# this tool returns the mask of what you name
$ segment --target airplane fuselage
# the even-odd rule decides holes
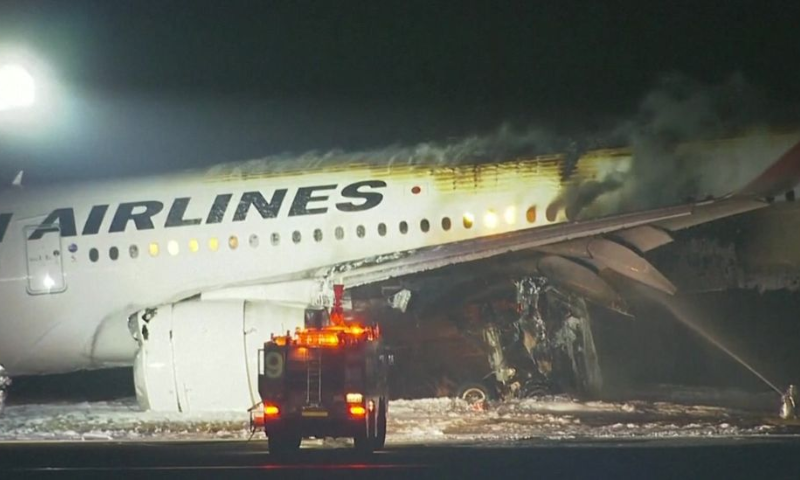
[[[59,372],[131,364],[137,345],[127,330],[126,320],[132,313],[151,306],[174,302],[205,292],[294,278],[314,270],[361,259],[545,224],[544,209],[559,191],[557,177],[542,174],[540,162],[531,160],[492,165],[448,168],[403,167],[399,169],[366,167],[279,175],[219,177],[189,174],[181,176],[58,187],[15,188],[0,192],[0,362],[12,375]]]

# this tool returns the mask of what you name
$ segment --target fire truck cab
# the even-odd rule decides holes
[[[300,329],[293,335],[274,337],[259,352],[259,391],[262,402],[251,409],[251,429],[263,429],[267,437],[270,452],[280,453],[297,450],[303,437],[352,437],[357,450],[369,452],[383,448],[385,443],[388,406],[387,355],[382,351],[379,327],[363,326],[340,321],[328,326]]]

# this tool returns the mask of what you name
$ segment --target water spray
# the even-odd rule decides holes
[[[780,418],[785,419],[792,419],[796,418],[797,387],[793,385],[789,385],[788,389],[784,392],[742,358],[697,324],[689,319],[687,315],[682,311],[668,299],[656,294],[651,289],[646,289],[646,296],[657,301],[666,307],[673,315],[676,319],[732,358],[738,363],[744,367],[777,393],[781,398]]]

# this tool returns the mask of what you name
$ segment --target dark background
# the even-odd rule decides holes
[[[598,2],[493,1],[343,2],[174,1],[2,0],[0,4],[0,52],[23,50],[40,64],[50,82],[58,85],[58,105],[52,108],[47,122],[30,122],[21,129],[0,116],[0,175],[4,181],[25,168],[28,182],[124,175],[150,174],[286,152],[336,149],[354,150],[430,141],[446,142],[469,135],[492,133],[505,123],[523,128],[535,125],[578,136],[634,115],[643,96],[673,74],[703,85],[717,85],[739,75],[771,113],[782,111],[791,116],[800,100],[800,43],[797,38],[798,2],[729,1],[671,2],[616,1]]]

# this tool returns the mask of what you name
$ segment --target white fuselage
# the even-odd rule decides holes
[[[127,316],[144,308],[175,302],[199,294],[237,286],[284,282],[305,272],[365,258],[546,224],[544,210],[558,193],[558,176],[541,174],[539,161],[524,161],[495,165],[446,168],[404,167],[400,168],[356,167],[277,175],[237,175],[226,177],[192,174],[128,181],[116,181],[60,187],[13,188],[0,192],[0,237],[0,363],[13,375],[66,372],[81,369],[131,365],[137,345],[127,330]],[[60,228],[54,235],[36,229],[43,224]]]

